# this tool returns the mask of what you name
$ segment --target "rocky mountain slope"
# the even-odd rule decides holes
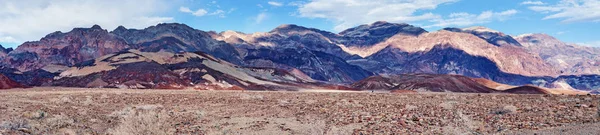
[[[4,89],[21,88],[25,88],[27,87],[23,85],[18,83],[2,74],[0,74],[0,89]]]
[[[77,87],[175,88],[195,87],[201,89],[258,89],[300,87],[337,87],[352,84],[371,76],[393,76],[397,74],[453,74],[477,78],[483,78],[512,86],[533,85],[531,86],[575,90],[600,90],[600,58],[600,49],[567,44],[547,35],[533,34],[514,37],[485,27],[451,28],[430,32],[418,27],[407,24],[399,24],[380,21],[375,23],[362,25],[336,33],[290,24],[282,25],[268,32],[261,32],[248,34],[234,31],[214,32],[207,32],[195,29],[183,24],[165,23],[143,29],[128,29],[121,26],[110,32],[96,25],[89,28],[76,28],[67,33],[57,32],[48,35],[39,41],[27,42],[12,51],[0,48],[0,57],[3,74],[19,83],[31,86],[53,85]],[[485,89],[465,88],[472,85],[458,85],[465,82],[452,82],[459,86],[434,86],[442,88],[430,91],[460,91],[455,89],[464,88],[463,92],[487,92]],[[421,77],[407,77],[413,80],[432,81]],[[388,80],[379,78],[381,82],[372,86],[385,85]],[[373,85],[367,85],[357,89],[367,89]],[[413,88],[404,86],[397,89]]]
[[[255,90],[282,89],[290,89],[301,84],[317,83],[301,72],[289,72],[282,70],[262,68],[245,68],[237,66],[201,52],[185,52],[181,53],[161,52],[143,52],[136,50],[129,50],[104,56],[91,61],[85,62],[61,73],[51,85],[57,86],[78,87],[97,87],[120,88],[137,88],[180,89],[190,87],[198,89],[251,89]]]
[[[456,32],[470,33],[480,38],[485,40],[489,43],[498,46],[523,46],[518,41],[511,36],[498,31],[487,28],[486,27],[476,26],[477,27],[462,28],[464,29],[456,28],[444,28],[444,30]]]
[[[239,55],[234,46],[215,40],[207,33],[203,31],[194,29],[184,24],[172,23],[163,23],[143,29],[127,29],[121,26],[110,32],[122,38],[135,49],[145,52],[157,52],[161,51],[172,52],[195,52],[200,51],[228,61],[232,63],[239,64],[241,63]]]
[[[532,52],[537,54],[548,63],[549,63],[554,67],[558,68],[563,75],[575,75],[596,74],[600,74],[600,48],[588,47],[565,43],[551,36],[544,34],[525,34],[525,35],[516,36],[516,40],[520,42],[525,48]]]
[[[0,43],[0,58],[2,58],[6,56],[8,56],[6,55],[12,51],[14,50],[11,48],[4,48]]]
[[[411,36],[397,35],[379,44],[387,45],[387,47],[378,52],[366,57],[366,60],[381,63],[376,65],[381,65],[387,67],[388,71],[384,68],[370,69],[373,70],[381,70],[374,72],[385,73],[402,73],[421,72],[428,73],[445,74],[453,72],[452,70],[466,70],[474,75],[490,72],[483,69],[479,69],[473,70],[474,66],[466,65],[461,65],[475,58],[490,60],[501,72],[531,76],[555,76],[559,73],[552,66],[546,63],[541,59],[522,48],[511,46],[497,46],[490,44],[476,36],[469,34],[442,30],[435,32],[423,34],[417,37]],[[440,57],[452,56],[446,63],[439,63],[445,60]],[[458,57],[464,57],[469,59],[455,59]],[[422,71],[411,71],[411,69],[417,69]],[[457,73],[462,71],[453,71]],[[472,76],[476,78],[481,76]],[[423,57],[428,55],[432,56]]]
[[[13,67],[21,71],[27,71],[44,68],[44,67],[52,65],[65,66],[72,66],[77,63],[93,59],[108,54],[120,51],[130,47],[124,40],[117,36],[108,32],[97,25],[90,28],[76,28],[67,33],[63,33],[59,31],[49,34],[41,39],[40,41],[27,42],[22,44],[13,51],[10,52],[5,60],[6,63],[10,63]]]
[[[481,78],[474,78],[458,75],[432,74],[401,74],[397,75],[390,75],[372,76],[352,84],[351,88],[362,90],[377,90],[400,91],[431,92],[444,92],[467,93],[500,93],[523,94],[585,94],[588,92],[569,89],[553,89],[530,85],[519,86],[515,86],[498,83],[493,81]]]
[[[229,31],[218,33],[213,33],[213,38],[238,46],[245,63],[248,66],[286,69],[295,68],[307,74],[314,79],[324,81],[336,83],[350,83],[367,77],[374,74],[355,65],[348,64],[345,59],[349,59],[353,57],[358,57],[345,53],[342,49],[328,38],[338,36],[332,33],[322,31],[315,29],[303,27],[295,25],[282,25],[267,33],[261,33],[247,34],[233,31]]]
[[[488,93],[497,92],[493,89],[489,88],[474,81],[467,77],[456,75],[445,75],[423,74],[403,74],[399,75],[373,76],[352,84],[351,87],[364,90],[412,90],[420,92],[457,92],[480,93]]]

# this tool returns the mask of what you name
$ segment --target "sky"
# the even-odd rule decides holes
[[[15,47],[26,41],[36,41],[48,34],[57,31],[67,32],[76,27],[90,27],[97,24],[110,31],[121,25],[130,28],[142,29],[160,23],[174,22],[186,24],[199,30],[220,32],[227,30],[233,30],[247,33],[260,32],[267,32],[283,24],[294,24],[336,32],[363,24],[368,24],[378,21],[386,21],[396,23],[406,23],[424,28],[429,31],[435,31],[448,27],[456,27],[461,28],[475,26],[482,26],[503,32],[510,35],[517,35],[531,33],[546,33],[563,41],[582,45],[600,47],[600,35],[596,32],[600,30],[600,0],[443,0],[0,0],[0,44],[6,47]]]

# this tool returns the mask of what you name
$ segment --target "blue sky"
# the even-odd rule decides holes
[[[0,43],[6,47],[14,47],[25,41],[38,40],[46,34],[56,31],[68,31],[75,27],[90,27],[94,24],[98,24],[106,29],[111,30],[120,25],[130,28],[144,28],[162,22],[176,22],[186,24],[197,29],[218,31],[233,30],[249,33],[256,32],[266,32],[282,24],[296,24],[336,32],[362,24],[368,24],[379,20],[398,23],[404,22],[425,28],[429,31],[435,31],[447,27],[459,27],[482,26],[497,30],[512,35],[518,35],[528,33],[546,33],[567,42],[600,47],[600,36],[596,33],[600,28],[600,0],[549,0],[545,1],[529,0],[371,0],[367,1],[363,0],[136,0],[123,1],[119,0],[90,0],[86,1],[70,0],[1,0],[0,5]]]

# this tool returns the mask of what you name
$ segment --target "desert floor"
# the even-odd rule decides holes
[[[432,93],[404,94],[357,92],[334,92],[330,91],[310,92],[203,91],[191,90],[132,90],[55,88],[16,89],[0,91],[0,134],[138,134],[142,135],[157,134],[253,134],[257,135],[272,134],[333,134],[389,134],[394,133],[407,134],[498,134],[600,134],[600,127],[598,113],[599,97],[586,95],[529,95]]]

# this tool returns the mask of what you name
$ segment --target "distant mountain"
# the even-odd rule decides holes
[[[0,46],[0,58],[4,57],[9,53],[12,51],[14,50],[11,48],[4,48],[1,44]]]
[[[194,52],[201,51],[236,64],[240,64],[241,60],[235,47],[229,44],[215,40],[206,32],[194,29],[184,24],[172,23],[163,23],[143,29],[127,29],[121,26],[110,32],[124,39],[127,43],[131,45],[131,48],[137,49],[144,52],[157,52],[161,51],[172,52]]]
[[[158,52],[142,52],[135,50],[130,50],[104,56],[94,60],[80,64],[60,74],[52,84],[55,86],[78,87],[132,88],[145,89],[149,88],[158,89],[182,89],[188,87],[192,87],[196,89],[245,89],[258,90],[281,89],[292,89],[301,84],[310,84],[316,82],[308,77],[301,72],[287,72],[282,70],[263,68],[245,68],[234,65],[204,53],[192,53],[188,52],[184,53]]]
[[[241,54],[246,66],[275,68],[286,69],[298,69],[316,80],[337,83],[350,83],[367,77],[374,74],[354,65],[348,64],[345,59],[349,59],[353,57],[358,57],[346,53],[337,45],[329,39],[338,35],[322,31],[312,28],[308,28],[295,25],[282,25],[267,33],[262,33],[246,34],[239,32],[229,31],[218,33],[213,33],[213,38],[238,46],[238,50],[243,50]]]
[[[348,47],[359,47],[370,46],[383,41],[391,37],[399,34],[404,35],[417,36],[424,33],[427,33],[427,31],[419,27],[417,27],[407,24],[403,23],[401,24],[385,22],[386,21],[379,21],[372,24],[366,25],[361,25],[356,27],[350,28],[339,33],[340,37],[336,40],[341,44],[343,44]]]
[[[142,88],[181,88],[194,87],[200,89],[283,89],[316,88],[372,89],[380,87],[390,90],[400,90],[426,88],[431,91],[476,92],[497,92],[496,88],[485,88],[477,86],[465,78],[484,78],[515,89],[517,93],[536,93],[546,89],[542,87],[565,90],[600,90],[600,49],[564,43],[552,37],[541,34],[532,34],[515,37],[485,27],[451,28],[430,32],[416,26],[379,21],[374,23],[357,26],[337,33],[290,24],[281,25],[268,32],[246,33],[231,31],[218,32],[197,30],[184,24],[172,23],[163,23],[143,29],[128,29],[121,26],[110,32],[96,25],[89,28],[76,28],[66,33],[58,32],[52,33],[38,41],[26,42],[13,51],[0,47],[1,70],[3,74],[21,84],[33,86],[104,87]],[[403,78],[402,83],[414,84],[420,86],[400,85],[395,78]],[[517,88],[528,85],[540,88],[540,91],[529,87]],[[439,85],[430,84],[439,81]],[[463,80],[456,83],[454,79]],[[349,87],[352,83],[358,86]]]
[[[399,75],[373,76],[352,84],[353,89],[354,88],[366,90],[411,90],[421,92],[456,92],[479,93],[490,93],[497,92],[493,89],[489,88],[474,81],[467,77],[456,75],[445,75],[423,74],[401,74]]]
[[[378,90],[401,91],[430,92],[442,92],[465,93],[500,93],[523,94],[584,94],[587,92],[565,89],[550,89],[532,85],[514,86],[498,83],[493,81],[481,78],[470,78],[465,76],[457,75],[429,74],[400,74],[394,75],[373,76],[352,84],[351,88],[362,90]]]
[[[444,30],[456,32],[470,33],[480,38],[485,40],[489,43],[498,46],[522,46],[520,43],[511,36],[498,31],[487,28],[486,27],[476,26],[477,27],[462,28],[464,29],[454,28],[444,28]]]
[[[537,54],[544,60],[548,63],[555,67],[560,71],[562,75],[575,75],[596,74],[600,74],[600,48],[588,47],[565,43],[551,36],[544,34],[524,34],[526,35],[521,35],[516,38],[523,46],[531,52]]]
[[[413,73],[454,74],[460,74],[475,77],[482,77],[490,79],[500,78],[504,74],[515,74],[527,76],[556,76],[559,74],[556,69],[537,56],[518,46],[497,46],[489,43],[476,36],[466,33],[442,30],[430,33],[425,33],[417,37],[401,35],[397,35],[379,44],[387,47],[362,59],[354,60],[350,60],[349,62],[360,66],[372,72],[390,74]]]
[[[10,52],[5,60],[8,63],[13,67],[21,71],[29,71],[43,68],[50,65],[72,66],[77,63],[93,59],[111,53],[117,52],[130,47],[124,40],[117,36],[108,32],[97,25],[95,25],[90,28],[76,28],[67,33],[57,32],[49,34],[40,40],[40,41],[26,42],[19,46],[13,51]]]

